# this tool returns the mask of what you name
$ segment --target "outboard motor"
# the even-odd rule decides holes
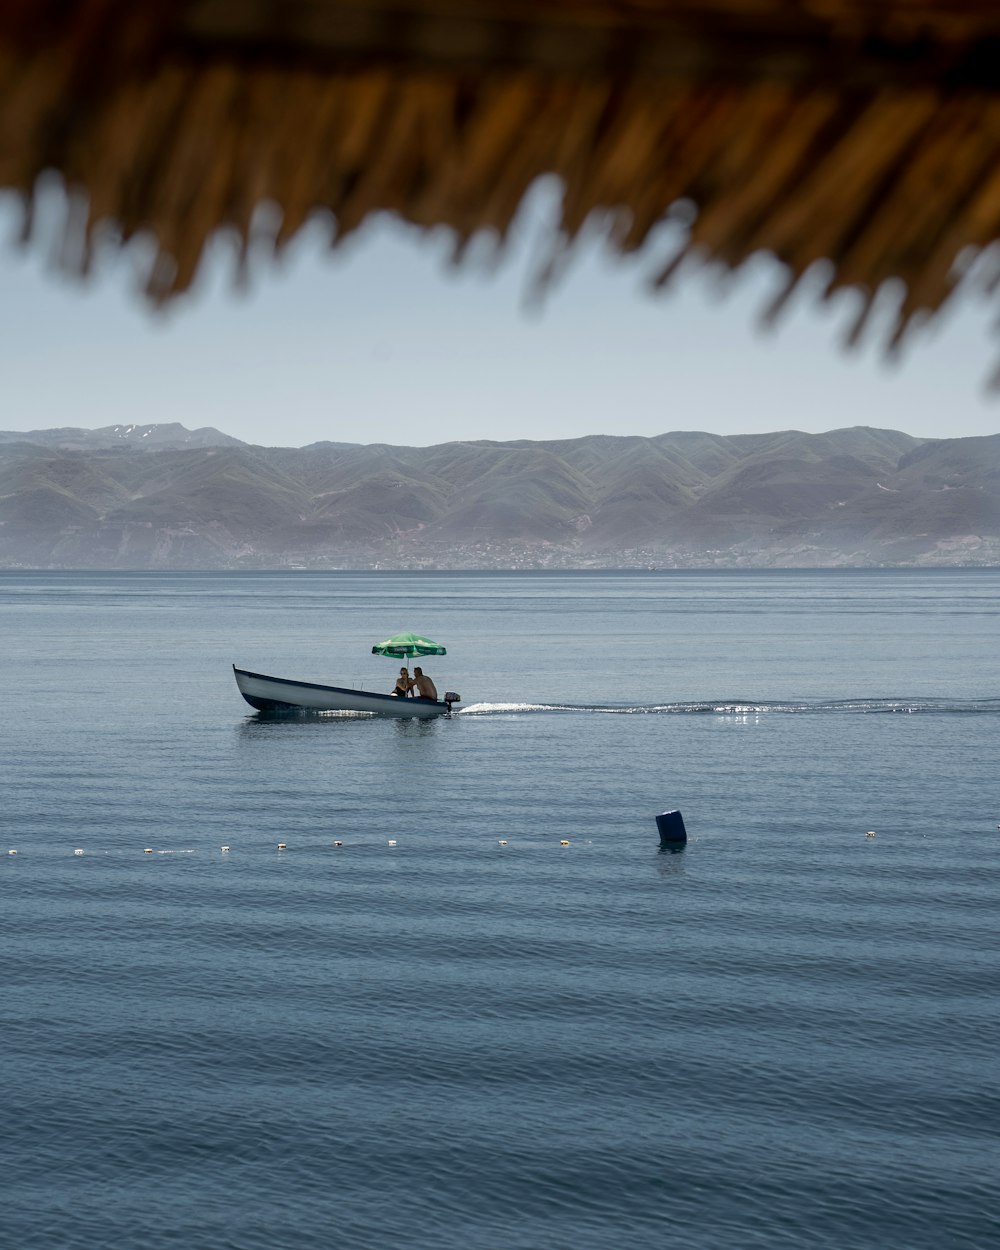
[[[452,703],[461,702],[461,696],[455,692],[447,691],[443,697],[443,701],[447,704],[450,712]]]

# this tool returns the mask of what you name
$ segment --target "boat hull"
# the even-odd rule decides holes
[[[259,711],[283,712],[302,711],[354,713],[396,718],[430,718],[450,713],[450,703],[420,698],[402,698],[397,696],[278,678],[239,669],[234,665],[233,670],[238,688],[245,701]]]

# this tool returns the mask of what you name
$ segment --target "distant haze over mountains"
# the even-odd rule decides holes
[[[1000,564],[1000,437],[922,440],[897,431],[855,427],[813,435],[794,431],[731,436],[682,431],[653,437],[591,436],[559,441],[466,441],[416,448],[322,442],[301,448],[256,448],[211,428],[189,431],[178,423],[0,433],[0,567],[135,568],[306,568],[733,567]]]

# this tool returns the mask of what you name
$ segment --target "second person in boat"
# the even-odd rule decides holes
[[[436,701],[438,697],[435,685],[429,676],[425,675],[420,667],[415,667],[414,672],[414,677],[410,687],[415,686],[420,697]]]
[[[392,693],[397,696],[405,698],[411,693],[414,682],[410,679],[407,667],[402,667]]]

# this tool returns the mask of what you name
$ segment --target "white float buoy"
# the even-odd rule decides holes
[[[153,854],[153,848],[147,848],[149,847],[145,848],[144,849],[143,853],[149,855]]]
[[[83,856],[85,852],[83,848],[78,848],[74,850],[74,856]]]
[[[222,853],[228,853],[231,849],[229,845],[223,845],[220,849]]]
[[[17,855],[18,851],[15,849],[11,849],[8,851],[8,855],[13,856]]]
[[[343,842],[340,840],[335,840],[333,844],[335,848],[336,847],[339,848],[343,846]]]
[[[562,839],[561,841],[560,839],[560,845],[563,846],[568,846],[570,845],[570,841],[566,839]]]
[[[388,840],[388,846],[393,847],[397,846],[397,841],[395,840]]]
[[[509,842],[505,839],[499,839],[498,841],[498,845],[503,846],[507,846]]]
[[[287,844],[283,842],[279,842],[277,845],[277,849],[280,851],[287,849]]]
[[[876,831],[871,830],[866,833],[866,837],[871,838],[876,837]]]

